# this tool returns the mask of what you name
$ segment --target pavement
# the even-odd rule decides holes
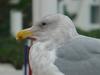
[[[0,62],[0,75],[24,75],[24,70],[23,69],[21,70],[17,70],[10,64],[1,64]]]

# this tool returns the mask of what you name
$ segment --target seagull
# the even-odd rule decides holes
[[[100,75],[100,40],[95,38],[85,36],[81,35],[77,32],[74,24],[70,18],[64,15],[60,14],[51,14],[42,18],[40,21],[36,22],[36,24],[29,28],[19,31],[16,36],[16,39],[21,41],[22,40],[28,38],[34,39],[33,40],[33,44],[30,49],[29,56],[29,60],[32,71],[32,75]]]

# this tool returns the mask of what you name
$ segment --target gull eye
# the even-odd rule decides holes
[[[47,24],[48,23],[42,22],[41,26],[46,26]]]
[[[47,23],[46,22],[42,22],[39,26],[42,28],[46,27]]]

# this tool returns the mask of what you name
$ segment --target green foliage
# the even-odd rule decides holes
[[[3,36],[8,36],[9,34],[10,29],[9,31],[10,28],[9,27],[10,22],[9,24],[10,21],[9,16],[9,8],[5,7],[6,8],[1,7],[0,10],[0,37]]]
[[[9,34],[9,25],[1,24],[0,29],[0,37],[4,36],[8,36]]]
[[[82,30],[78,28],[77,29],[78,33],[84,35],[96,38],[100,38],[100,29],[96,30],[94,30],[87,32]]]
[[[23,63],[24,56],[24,52],[23,49],[24,51],[23,47],[24,48],[23,44],[24,42],[21,43],[20,41],[20,43],[15,40],[15,38],[8,36],[10,35],[9,31],[10,33],[10,22],[9,24],[10,20],[10,16],[9,18],[10,14],[9,13],[10,9],[14,8],[15,9],[22,10],[23,11],[24,9],[25,13],[24,11],[25,14],[27,12],[25,10],[32,2],[31,1],[33,0],[20,0],[20,3],[16,5],[10,5],[9,1],[11,0],[0,0],[0,64],[1,62],[4,63],[10,63],[16,67],[14,68],[20,69],[22,67]]]
[[[7,8],[9,5],[9,1],[11,0],[0,0],[0,8]]]
[[[10,63],[15,66],[16,69],[21,69],[21,68],[23,64],[24,54],[23,50],[24,52],[23,47],[24,49],[23,44],[24,43],[20,43],[16,42],[16,40],[12,37],[4,37],[6,38],[2,37],[0,39],[0,62],[5,63]]]
[[[7,20],[8,18],[7,16],[6,17],[4,16],[5,18],[3,19],[3,22],[0,24],[0,37],[4,37],[5,36],[7,37],[10,34],[9,32],[10,31],[9,29],[11,28],[9,28],[9,20]],[[6,18],[6,19],[5,19]]]

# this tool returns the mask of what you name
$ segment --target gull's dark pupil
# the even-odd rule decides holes
[[[42,26],[45,26],[47,24],[44,22],[43,21]]]

